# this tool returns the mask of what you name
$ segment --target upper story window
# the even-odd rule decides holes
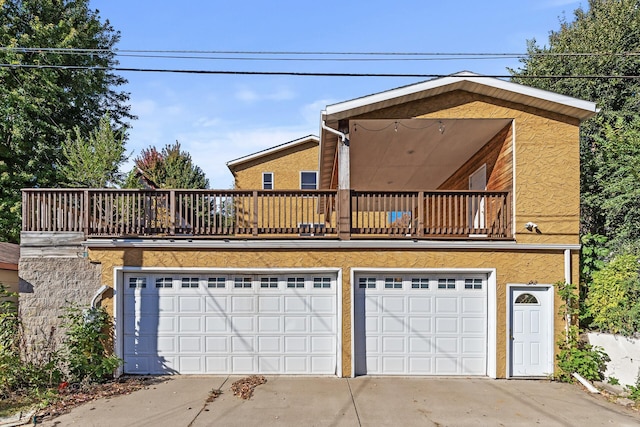
[[[263,172],[262,175],[262,188],[265,190],[273,190],[274,188],[274,176],[273,172]]]
[[[317,190],[317,171],[302,171],[300,174],[300,184],[301,182],[300,188],[303,190]]]

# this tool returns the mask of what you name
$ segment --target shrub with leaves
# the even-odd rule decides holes
[[[575,285],[561,281],[556,284],[557,292],[564,302],[560,309],[559,314],[566,320],[566,333],[564,339],[558,341],[559,351],[556,357],[559,373],[555,376],[559,380],[565,382],[573,382],[572,374],[576,372],[589,381],[601,380],[605,378],[603,374],[606,369],[606,363],[611,360],[602,348],[593,346],[580,339],[580,330],[575,324],[578,307],[578,293]]]
[[[17,294],[8,291],[4,285],[0,284],[0,398],[8,398],[15,394],[24,394],[41,395],[47,388],[57,385],[61,378],[62,374],[59,368],[59,360],[57,352],[48,342],[42,345],[42,351],[27,352],[23,338],[24,336],[16,304]]]
[[[591,326],[595,327],[601,331],[630,336],[640,331],[640,276],[639,269],[640,265],[638,256],[630,254],[623,254],[615,257],[599,271],[595,272],[588,290],[587,298],[585,302],[586,312],[592,319]]]
[[[70,382],[101,382],[112,377],[115,371],[121,365],[121,359],[107,352],[107,344],[111,337],[111,324],[109,316],[103,308],[82,309],[76,306],[71,306],[66,309],[66,313],[63,317],[63,325],[66,329],[67,337],[64,344],[64,352],[67,358],[67,368]]]

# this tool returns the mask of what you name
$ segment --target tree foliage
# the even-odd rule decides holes
[[[100,188],[116,186],[121,184],[123,180],[122,174],[119,170],[120,165],[127,159],[125,151],[124,132],[113,132],[109,115],[105,115],[100,121],[97,128],[88,134],[87,138],[82,137],[79,126],[75,126],[73,130],[73,137],[70,133],[62,147],[63,161],[59,164],[60,172],[65,180],[65,184],[72,187]]]
[[[529,56],[522,60],[521,68],[511,71],[514,81],[571,96],[596,102],[602,112],[582,125],[580,153],[582,166],[581,177],[581,209],[582,233],[606,235],[613,249],[637,245],[637,234],[630,229],[640,223],[640,201],[630,180],[638,161],[630,162],[637,150],[638,121],[636,117],[639,105],[640,79],[614,78],[626,75],[640,75],[640,56],[626,54],[640,51],[640,6],[637,0],[589,0],[588,9],[575,9],[573,21],[561,20],[559,30],[550,32],[547,46],[539,46],[535,40],[529,40],[527,49]],[[581,75],[614,76],[610,78],[535,78],[535,76],[577,76]]]
[[[132,118],[126,104],[129,98],[128,93],[116,90],[127,81],[106,69],[117,64],[112,49],[119,40],[119,35],[107,21],[101,21],[98,11],[89,9],[89,0],[2,0],[0,7],[0,64],[15,64],[15,67],[0,67],[0,240],[17,241],[20,229],[20,189],[27,187],[57,187],[61,181],[60,169],[56,166],[63,162],[62,146],[69,132],[76,126],[85,138],[107,112],[117,128]],[[65,49],[93,49],[90,54],[65,51]],[[99,67],[92,69],[62,68],[65,66]],[[58,68],[25,67],[25,65],[62,67]]]
[[[193,163],[191,155],[187,152],[182,150],[180,144],[177,140],[175,144],[168,144],[159,151],[153,146],[142,150],[141,154],[134,161],[136,169],[131,172],[127,179],[126,187],[131,188],[141,188],[142,185],[139,174],[144,173],[143,179],[150,180],[153,185],[159,188],[204,189],[209,188],[209,182],[201,168]]]
[[[604,332],[627,335],[634,335],[640,328],[640,290],[639,257],[629,254],[615,256],[605,267],[594,273],[593,278],[586,301],[587,312],[592,321],[592,325]]]

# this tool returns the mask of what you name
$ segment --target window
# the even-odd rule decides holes
[[[287,279],[287,288],[304,288],[304,286],[305,282],[304,277],[290,277],[288,278]]]
[[[385,289],[402,289],[402,278],[400,277],[389,277],[385,278],[385,286],[384,284]]]
[[[331,279],[328,277],[317,277],[313,279],[313,287],[316,288],[330,288],[331,286]]]
[[[199,281],[197,277],[185,277],[187,278],[182,278],[182,283],[181,287],[184,288],[198,288],[199,284]]]
[[[313,171],[302,171],[300,174],[301,190],[317,190],[317,172]]]
[[[140,278],[132,277],[130,278],[129,279],[129,287],[132,288],[146,288],[146,278]]]
[[[252,287],[251,278],[249,277],[237,277],[235,278],[234,279],[234,288],[250,288]]]
[[[157,278],[155,281],[155,287],[158,288],[172,288],[172,278],[170,277],[166,277],[162,278]]]
[[[359,288],[371,288],[375,289],[376,287],[376,279],[373,277],[363,277],[359,278]]]
[[[224,277],[214,277],[212,278],[208,278],[208,285],[207,283],[208,288],[225,288],[226,286],[226,278]]]
[[[538,300],[537,299],[534,295],[527,293],[518,296],[515,301],[516,304],[538,304]]]
[[[278,279],[275,277],[262,277],[260,283],[260,287],[263,288],[277,288],[278,286]]]
[[[465,289],[475,289],[477,290],[482,289],[482,279],[465,279]]]
[[[412,282],[411,287],[413,289],[429,289],[429,279],[425,278],[412,278]]]
[[[456,289],[455,280],[456,279],[438,279],[438,289]]]
[[[263,172],[262,177],[262,188],[266,190],[273,190],[274,188],[274,174],[271,172]]]

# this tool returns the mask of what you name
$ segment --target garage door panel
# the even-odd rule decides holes
[[[293,333],[308,332],[308,320],[306,317],[292,316],[284,316],[284,328],[285,332],[289,333]]]
[[[251,356],[231,356],[231,371],[235,373],[253,373],[257,371],[256,369],[257,367],[255,362],[255,357]]]
[[[258,339],[258,352],[262,354],[263,353],[274,353],[281,354],[284,350],[282,342],[282,337],[278,336],[259,336]]]
[[[328,296],[313,296],[311,299],[311,312],[318,314],[335,314],[335,298]]]
[[[256,332],[255,327],[255,318],[252,316],[233,316],[231,319],[231,328],[233,333],[238,334],[253,334]]]
[[[411,295],[409,301],[409,313],[414,314],[430,314],[431,312],[432,298],[428,297],[416,297],[415,295]]]
[[[274,374],[282,372],[282,368],[281,363],[282,361],[280,357],[276,356],[260,356],[258,359],[259,372],[267,374]]]
[[[331,354],[336,352],[336,338],[332,336],[328,336],[324,337],[310,337],[311,347],[311,354]]]
[[[459,314],[458,303],[459,302],[457,297],[436,297],[436,302],[435,306],[436,310],[435,310],[437,314]]]
[[[208,296],[204,298],[205,304],[205,311],[208,313],[225,313],[229,311],[229,297],[225,296]]]
[[[282,318],[279,316],[259,316],[257,320],[258,320],[258,331],[261,333],[282,333]]]
[[[466,314],[475,313],[484,314],[486,310],[486,305],[483,298],[473,297],[474,298],[462,297],[462,312]]]
[[[255,341],[255,337],[231,337],[231,353],[252,353],[256,350]]]
[[[152,336],[146,336],[145,341],[151,345],[145,345],[145,349],[152,354],[156,353],[161,354],[170,354],[174,353],[178,351],[177,340],[176,336],[159,336],[157,340],[157,348],[151,348],[154,341]]]
[[[383,353],[405,353],[406,350],[405,345],[405,337],[383,337],[382,341],[383,349]]]
[[[456,274],[385,273],[356,275],[354,282],[358,285],[354,291],[355,374],[398,375],[486,375],[487,347],[487,287],[486,276]]]
[[[254,296],[234,296],[231,298],[232,302],[231,312],[236,313],[255,313],[254,300]]]
[[[208,336],[205,339],[205,350],[207,354],[214,353],[220,353],[224,354],[230,352],[230,347],[229,345],[230,337]]]
[[[202,338],[199,336],[191,337],[183,336],[178,338],[179,347],[177,352],[195,352],[199,353],[203,351],[202,344]],[[175,348],[172,347],[170,351],[175,353]]]
[[[228,332],[230,328],[229,329],[230,324],[229,320],[225,317],[219,316],[214,317],[210,316],[205,317],[205,332],[209,333],[213,333]]]
[[[181,373],[188,374],[193,374],[197,373],[202,372],[201,356],[180,356],[179,359],[179,369]]]
[[[136,327],[137,330],[148,331],[152,332],[156,330],[160,333],[178,333],[178,319],[174,317],[160,317],[158,320],[154,317],[141,317]]]
[[[408,357],[409,365],[409,371],[416,374],[423,375],[429,375],[433,374],[432,368],[432,358],[428,357]]]
[[[390,313],[405,312],[405,300],[404,296],[394,297],[396,296],[390,296],[386,295],[382,300],[382,308],[383,312],[387,313],[392,312]]]
[[[264,296],[260,295],[259,298],[259,312],[264,313],[270,313],[268,312],[277,313],[282,313],[282,305],[281,307],[282,298],[279,296]]]
[[[285,364],[285,371],[292,373],[305,373],[309,372],[308,365],[308,358],[305,356],[285,356],[284,360]]]
[[[335,316],[315,316],[311,318],[311,333],[330,333],[336,329],[335,322]]]
[[[441,334],[457,334],[459,331],[459,317],[438,317],[435,319],[436,333]]]
[[[404,332],[405,326],[403,320],[405,320],[397,317],[384,316],[382,318],[382,333],[399,333]]]
[[[198,296],[180,296],[179,299],[179,308],[180,312],[191,312],[200,313],[202,310],[201,303],[202,305],[202,298]]]
[[[298,295],[294,296],[286,296],[284,300],[285,302],[284,306],[287,313],[296,313],[294,312],[302,313],[306,313],[308,310],[309,304],[306,296],[301,296]]]
[[[430,338],[416,337],[409,337],[409,354],[424,353],[432,353],[432,341]]]
[[[230,367],[228,363],[228,356],[209,356],[205,358],[206,368],[206,373],[218,374],[222,374],[230,372]]]
[[[178,320],[179,330],[180,333],[199,333],[203,332],[202,321],[201,316],[186,316],[182,315]]]

